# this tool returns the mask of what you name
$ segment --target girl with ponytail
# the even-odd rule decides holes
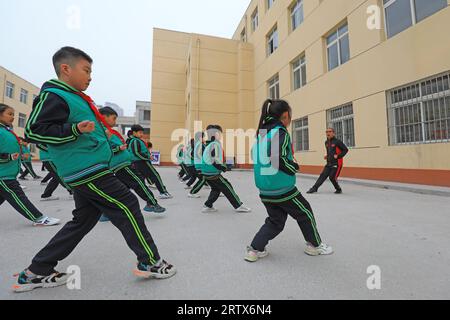
[[[283,231],[288,215],[296,220],[307,243],[305,253],[311,256],[328,255],[333,253],[333,249],[322,242],[311,206],[296,187],[296,174],[299,170],[299,166],[294,157],[290,135],[288,131],[292,118],[292,109],[287,101],[267,99],[263,105],[257,135],[256,143],[252,150],[254,165],[254,173],[256,185],[260,192],[260,198],[267,210],[269,216],[265,223],[255,237],[251,245],[247,249],[246,261],[254,262],[267,256],[266,246]]]

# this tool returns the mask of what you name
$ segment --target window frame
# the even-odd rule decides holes
[[[19,101],[24,104],[27,104],[28,103],[28,99],[29,91],[23,88],[21,88],[20,93],[20,97]]]
[[[450,108],[446,108],[446,103],[450,104],[450,72],[445,72],[386,91],[388,122],[388,128],[389,146],[405,146],[429,144],[442,143],[450,143],[450,112]],[[447,123],[447,137],[440,139],[427,139],[430,134],[429,127],[432,123],[436,131],[436,122]],[[414,132],[413,141],[405,142],[401,142],[402,138],[402,133],[399,134],[397,130],[408,130],[411,135],[410,129],[415,126],[420,126],[419,135],[421,139],[417,140]],[[410,111],[414,112],[415,107],[419,107],[419,122],[410,121]],[[441,113],[440,104],[441,100],[443,100],[446,117],[445,116],[436,119],[436,103],[438,104],[439,116]],[[429,111],[427,104],[433,103],[433,121],[427,120],[427,114]],[[433,91],[433,87],[439,88],[439,79],[441,79],[442,89],[429,93],[427,89]],[[400,113],[395,112],[401,112],[402,117],[404,124],[397,123],[396,115],[400,116]],[[448,83],[444,87],[444,81]],[[412,94],[414,89],[415,95]],[[408,122],[404,121],[408,118]],[[408,110],[405,114],[406,109]]]
[[[18,127],[21,128],[25,128],[27,120],[27,115],[23,113],[19,113],[18,116]],[[21,121],[23,121],[23,126],[21,125]]]
[[[387,15],[386,11],[391,5],[395,4],[398,0],[388,0],[385,4],[385,2],[386,1],[382,0],[382,3],[384,19],[385,34],[387,39],[388,39],[392,38],[406,30],[414,26],[432,15],[446,8],[445,7],[441,9],[426,17],[419,21],[417,21],[417,13],[416,4],[415,0],[409,0],[410,4],[410,15],[412,23],[411,26],[410,26],[403,30],[393,35],[389,36],[389,32]],[[448,2],[447,5],[448,7]]]
[[[271,56],[273,54],[278,50],[279,46],[279,42],[278,25],[276,24],[269,32],[266,37],[266,49],[267,57]],[[272,47],[273,49],[274,50],[270,51],[271,45],[270,46],[271,40],[273,43]],[[275,44],[275,39],[277,40],[276,43],[276,47]],[[275,34],[276,32],[276,36],[275,38]]]
[[[292,128],[292,133],[294,149],[295,153],[308,152],[310,151],[309,122],[309,118],[310,117],[307,116],[300,118],[293,121]],[[300,131],[302,135],[301,147],[302,146],[299,150],[297,147],[297,133]],[[303,143],[305,140],[305,133],[306,131],[307,139],[307,147],[304,147]],[[301,121],[301,125],[297,126],[295,124]],[[306,126],[305,123],[305,119],[306,121]]]
[[[251,26],[252,32],[255,32],[259,26],[259,12],[258,7],[256,7],[251,16]]]
[[[5,96],[11,99],[14,99],[15,91],[15,84],[9,81],[6,81],[5,88]],[[11,95],[8,94],[10,91]]]
[[[307,85],[308,81],[307,80],[307,66],[306,55],[307,54],[303,53],[292,61],[291,64],[292,85],[292,91],[295,91],[300,89]],[[298,70],[300,74],[300,85],[297,89],[295,86],[295,74]],[[303,84],[303,70],[302,72],[303,66],[305,71],[304,74],[305,81]],[[298,62],[299,63],[297,67],[294,65]]]
[[[336,137],[342,141],[346,144],[348,148],[355,148],[357,144],[356,141],[355,120],[355,116],[354,111],[353,102],[351,102],[326,110],[327,124],[327,128],[334,128],[337,132],[335,124],[340,122],[342,126],[342,137],[338,136],[338,131]],[[352,130],[351,134],[346,132],[345,122],[352,119]],[[342,109],[342,116],[332,119],[332,112],[336,112]],[[344,110],[349,107],[351,107],[352,111],[351,115],[344,115]],[[346,140],[346,136],[352,136],[352,140],[353,144]]]
[[[299,28],[302,24],[304,21],[304,0],[294,0],[294,2],[290,5],[289,9],[290,25],[290,31],[292,32]],[[294,21],[295,11],[300,11],[301,13],[301,20],[298,25],[294,27]]]
[[[350,61],[351,57],[350,52],[350,43],[349,30],[348,23],[347,21],[338,26],[338,27],[334,28],[333,31],[328,34],[325,38],[327,57],[327,66],[328,72],[332,71],[336,69],[349,61]],[[349,58],[346,62],[342,62],[341,49],[341,40],[346,36],[348,37],[348,41],[349,45],[348,49],[349,51]],[[338,65],[332,69],[330,69],[330,59],[329,50],[333,45],[337,45],[338,63]],[[340,35],[339,31],[342,27],[346,26],[347,30],[344,34]],[[335,34],[337,38],[330,43],[328,43],[328,39]]]
[[[270,99],[275,100],[280,99],[281,95],[280,90],[280,81],[279,74],[277,73],[267,81],[268,91],[268,96]],[[275,96],[273,96],[271,94],[272,89],[276,89],[275,90]],[[279,95],[277,96],[276,96],[277,94]]]

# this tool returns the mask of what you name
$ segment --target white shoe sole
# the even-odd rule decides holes
[[[12,289],[16,293],[21,293],[33,291],[35,289],[47,289],[59,287],[67,284],[67,282],[69,279],[69,277],[65,277],[67,278],[63,281],[55,283],[47,284],[42,284],[44,283],[38,284],[29,284],[21,285],[15,284]]]
[[[177,271],[175,268],[168,274],[158,274],[149,272],[141,271],[137,269],[134,270],[133,273],[136,277],[146,279],[154,279],[161,280],[170,278],[176,275]]]
[[[57,221],[59,222],[56,222],[49,224],[33,223],[33,227],[48,227],[57,226],[61,224],[61,221]]]
[[[254,258],[252,258],[248,256],[244,257],[245,261],[252,263],[256,262],[261,259],[265,258],[270,254],[267,252],[263,253],[259,253],[261,254]]]
[[[321,252],[317,250],[310,248],[306,248],[304,252],[308,255],[314,257],[321,256],[325,256],[334,254],[334,250],[332,250],[329,252]]]

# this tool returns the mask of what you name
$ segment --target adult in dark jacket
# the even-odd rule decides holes
[[[340,140],[336,138],[336,131],[332,128],[328,128],[326,132],[327,138],[325,145],[327,152],[324,158],[327,162],[327,163],[322,173],[316,183],[307,193],[310,194],[317,193],[319,189],[323,184],[328,177],[336,190],[336,194],[342,194],[342,189],[338,183],[338,179],[341,173],[343,166],[343,158],[347,155],[349,151],[346,145]]]

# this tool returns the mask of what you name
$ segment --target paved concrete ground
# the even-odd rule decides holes
[[[226,174],[246,204],[255,210],[249,214],[236,214],[223,197],[217,204],[220,213],[205,215],[200,210],[207,194],[207,190],[201,191],[202,199],[188,199],[182,185],[177,181],[175,168],[161,168],[161,173],[175,199],[161,202],[168,208],[167,217],[162,219],[146,214],[146,221],[164,257],[177,266],[179,273],[172,279],[160,281],[140,281],[131,274],[135,260],[118,231],[109,223],[99,224],[70,257],[59,266],[60,271],[71,265],[81,266],[81,290],[69,290],[65,287],[17,295],[10,292],[10,288],[14,280],[12,275],[28,265],[34,254],[46,244],[59,228],[35,229],[6,203],[0,207],[0,299],[450,299],[450,198],[362,186],[343,182],[345,194],[338,197],[332,193],[331,185],[325,185],[319,194],[307,197],[313,206],[322,238],[336,249],[334,256],[313,258],[303,255],[304,241],[295,222],[289,219],[286,229],[269,247],[270,256],[255,264],[248,264],[243,260],[245,249],[264,221],[266,213],[258,198],[251,172],[234,172]],[[38,182],[26,181],[27,192],[34,203],[47,214],[68,221],[71,217],[72,204],[64,190],[58,189],[57,194],[63,199],[50,203],[41,203],[38,199],[43,188]],[[366,285],[368,268],[371,264],[381,267],[382,290],[369,291]],[[299,176],[298,183],[303,192],[311,185],[313,180]]]

